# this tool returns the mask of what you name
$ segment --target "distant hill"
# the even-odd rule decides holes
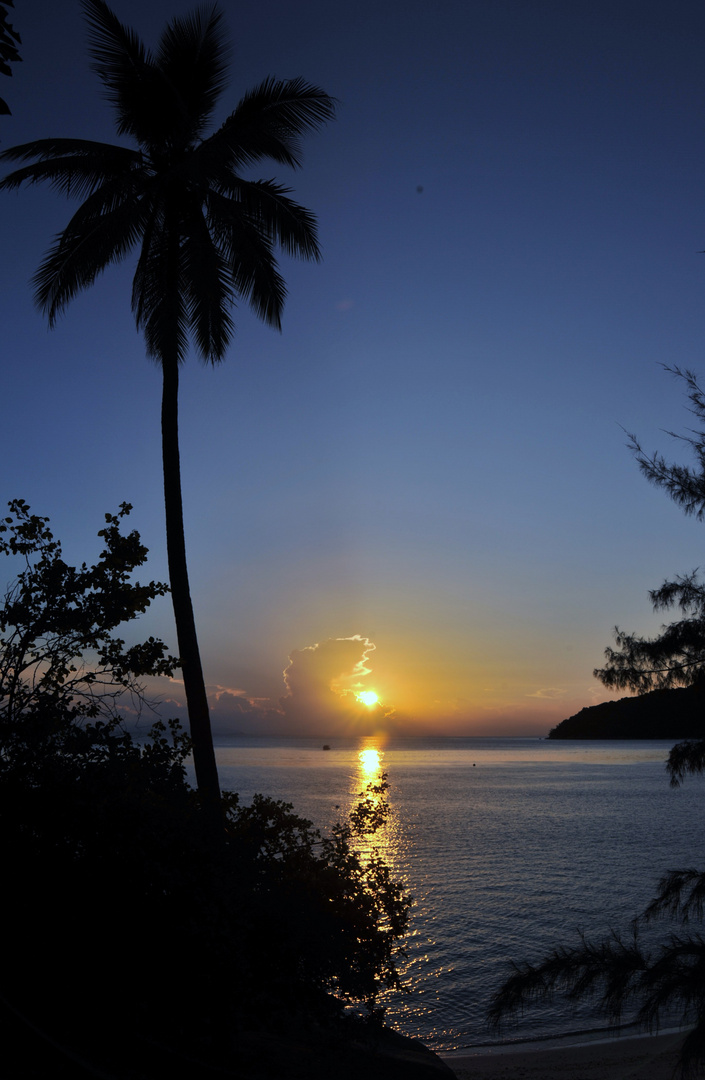
[[[549,732],[548,739],[672,739],[705,738],[705,684],[690,687],[667,690],[657,690],[635,697],[628,697],[584,708],[576,714],[564,720]]]

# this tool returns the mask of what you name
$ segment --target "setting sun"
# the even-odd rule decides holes
[[[356,695],[357,699],[370,708],[377,704],[379,700],[378,695],[373,691],[369,690],[367,691],[362,691]]]

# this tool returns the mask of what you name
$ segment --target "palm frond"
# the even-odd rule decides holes
[[[187,16],[173,20],[163,33],[156,56],[156,63],[163,77],[174,92],[174,127],[188,132],[193,140],[211,116],[216,103],[227,82],[227,70],[230,51],[223,32],[223,13],[214,7],[210,11],[198,10]]]
[[[127,71],[131,69],[138,70],[151,59],[150,54],[135,31],[123,25],[104,0],[83,0],[82,4],[89,30],[89,47],[94,60],[94,68],[109,91],[117,96],[120,92],[121,85]]]
[[[48,251],[33,279],[36,303],[47,314],[50,326],[54,325],[58,315],[81,290],[90,286],[108,265],[121,261],[138,242],[144,229],[144,208],[132,198],[134,190],[117,182],[111,185],[107,183],[84,202]]]
[[[244,111],[253,107],[265,118],[271,130],[278,132],[280,139],[292,139],[319,128],[325,123],[335,118],[336,101],[320,88],[299,77],[286,80],[277,80],[270,77],[244,96],[241,103]]]
[[[227,194],[214,191],[207,193],[206,202],[210,221],[215,228],[217,223],[227,228],[227,223],[242,218],[257,226],[271,243],[281,246],[287,254],[308,260],[319,261],[321,257],[317,236],[317,225],[315,215],[289,198],[290,190],[272,180],[248,181],[238,178],[228,185]]]
[[[286,296],[286,287],[278,269],[273,249],[276,237],[256,217],[247,215],[237,203],[211,192],[206,199],[208,226],[228,267],[235,294],[249,303],[260,319],[277,329],[281,329],[281,319]]]
[[[228,311],[235,299],[228,264],[213,239],[200,205],[194,205],[190,214],[184,216],[182,225],[183,237],[180,253],[184,268],[184,280],[188,282],[186,301],[189,324],[199,353],[204,360],[215,364],[223,359],[235,327]]]
[[[68,197],[83,197],[92,193],[101,184],[138,169],[142,162],[141,155],[133,149],[84,140],[54,139],[45,139],[11,148],[0,154],[0,161],[31,161],[31,163],[6,175],[0,182],[0,189],[17,189],[23,184],[48,183]]]
[[[278,270],[277,263],[269,246],[263,242],[261,236],[256,229],[242,229],[238,248],[231,251],[231,255],[229,268],[237,295],[247,301],[257,316],[264,322],[276,329],[281,331],[281,320],[287,293],[285,282]]]
[[[282,81],[269,78],[244,96],[234,111],[210,140],[213,149],[232,171],[266,158],[291,167],[298,167],[301,163],[300,137],[310,130],[315,130],[335,117],[336,101],[322,90],[300,78]]]
[[[138,328],[143,330],[148,356],[160,364],[184,361],[188,347],[188,329],[184,299],[187,286],[179,269],[178,250],[164,208],[160,207],[151,217],[144,230],[140,254],[133,282],[132,305]]]
[[[246,181],[237,176],[238,167],[267,157],[294,167],[300,160],[299,138],[335,116],[335,101],[321,89],[301,79],[267,79],[246,95],[216,135],[200,142],[201,133],[225,84],[227,59],[222,13],[215,7],[172,20],[163,33],[156,53],[149,51],[134,31],[122,24],[104,0],[83,0],[93,64],[118,115],[118,131],[137,140],[139,150],[82,140],[44,139],[6,150],[0,160],[23,163],[0,182],[4,189],[45,182],[68,195],[86,200],[49,250],[35,277],[36,298],[51,322],[80,289],[89,286],[110,263],[120,261],[139,240],[143,241],[133,284],[133,308],[138,326],[144,329],[149,356],[185,358],[189,331],[204,359],[220,360],[234,331],[228,308],[238,297],[249,302],[257,316],[279,329],[286,291],[273,249],[307,259],[320,259],[315,216],[292,200],[290,190],[271,180]]]
[[[89,26],[89,46],[93,61],[93,70],[97,73],[105,88],[107,98],[116,110],[118,134],[132,136],[141,146],[150,146],[161,140],[164,120],[169,118],[172,93],[154,62],[152,55],[132,29],[123,25],[103,0],[83,0],[83,7]]]

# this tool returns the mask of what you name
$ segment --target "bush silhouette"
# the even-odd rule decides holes
[[[163,585],[132,583],[131,572],[147,558],[137,533],[121,534],[125,505],[100,533],[107,544],[96,566],[68,567],[45,519],[33,516],[25,503],[16,500],[2,526],[0,551],[21,558],[23,568],[0,608],[0,838],[4,882],[3,916],[7,947],[0,980],[6,1043],[30,1032],[34,1053],[43,1046],[53,1071],[78,1060],[88,1070],[108,1064],[114,1075],[162,1075],[165,1057],[189,1058],[197,1069],[233,1068],[247,1033],[336,1024],[349,1004],[374,1016],[378,991],[397,984],[396,954],[408,922],[409,900],[380,857],[357,854],[356,837],[373,834],[385,816],[386,778],[362,798],[352,818],[323,835],[285,803],[258,796],[245,807],[234,793],[222,795],[225,838],[214,836],[198,792],[188,786],[184,764],[191,744],[176,722],[154,724],[148,738],[139,741],[121,728],[120,695],[142,696],[139,677],[172,670],[175,662],[156,639],[128,648],[116,632],[121,622],[144,610]]]

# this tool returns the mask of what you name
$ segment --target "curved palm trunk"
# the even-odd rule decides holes
[[[168,565],[179,652],[184,681],[198,790],[206,804],[212,807],[219,805],[220,791],[212,737],[209,712],[197,638],[189,584],[185,548],[178,434],[178,362],[163,359],[162,434],[162,444]]]

